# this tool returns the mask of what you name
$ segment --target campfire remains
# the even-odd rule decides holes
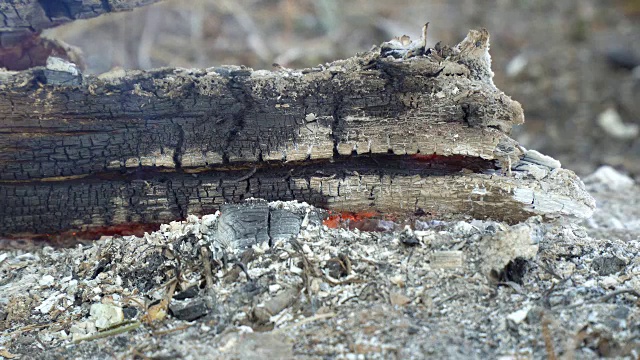
[[[525,121],[521,107],[493,85],[487,30],[472,30],[458,46],[426,48],[426,25],[422,39],[411,41],[406,35],[348,59],[297,71],[280,67],[271,71],[232,66],[204,69],[115,70],[98,76],[83,75],[75,64],[50,56],[46,66],[0,73],[0,146],[0,203],[0,235],[14,237],[37,236],[65,233],[98,233],[121,226],[158,224],[217,211],[222,204],[252,198],[271,200],[297,200],[335,211],[373,211],[385,215],[425,214],[436,219],[491,219],[516,223],[535,215],[589,218],[595,203],[573,172],[561,168],[558,161],[522,146],[508,136],[512,127]]]
[[[0,238],[0,357],[79,358],[323,358],[414,358],[427,356],[453,358],[494,357],[637,356],[638,350],[637,276],[640,266],[637,241],[593,238],[613,222],[638,231],[636,211],[640,196],[632,180],[608,168],[589,177],[590,189],[607,201],[586,228],[573,221],[591,217],[596,204],[579,178],[552,158],[524,148],[508,136],[512,127],[525,121],[521,107],[493,85],[487,30],[472,30],[459,45],[426,47],[427,27],[415,42],[404,36],[347,59],[307,69],[254,70],[239,66],[198,69],[115,70],[97,76],[85,75],[69,56],[48,56],[45,63],[0,72]],[[36,23],[15,28],[35,39],[41,28],[87,14],[117,10],[112,3],[134,6],[150,1],[115,2],[82,0],[60,10],[50,2],[25,1],[14,6],[20,19]],[[33,237],[89,238],[138,230],[141,236],[107,236],[72,248],[57,249],[21,240]],[[615,196],[624,187],[625,214],[611,218],[621,201]],[[19,20],[5,15],[5,23]]]

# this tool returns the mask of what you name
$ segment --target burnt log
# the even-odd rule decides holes
[[[405,36],[348,59],[301,70],[280,68],[270,71],[234,66],[205,69],[160,69],[148,71],[115,71],[97,76],[84,76],[71,64],[58,60],[25,71],[0,73],[0,204],[0,236],[17,236],[87,229],[130,223],[160,223],[214,211],[224,204],[255,196],[269,200],[302,200],[328,209],[390,213],[429,213],[440,218],[478,217],[517,222],[533,215],[589,217],[595,204],[577,177],[552,159],[523,148],[508,135],[512,127],[525,121],[520,105],[494,86],[488,51],[489,33],[473,30],[457,47],[426,48],[424,37],[412,42]]]

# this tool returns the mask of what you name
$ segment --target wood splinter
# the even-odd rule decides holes
[[[0,72],[0,205],[0,236],[17,237],[91,230],[132,223],[155,224],[212,212],[224,204],[252,197],[273,200],[298,200],[336,211],[375,211],[385,214],[426,213],[441,219],[488,218],[515,223],[534,215],[588,218],[596,205],[577,176],[550,157],[522,147],[508,135],[512,127],[525,121],[521,106],[495,87],[489,52],[489,34],[486,29],[472,30],[458,46],[429,49],[426,44],[427,22],[421,39],[396,38],[363,54],[310,69],[281,71],[253,70],[239,65],[202,69],[119,70],[95,76],[66,71],[59,61],[48,62],[57,66],[36,67],[20,72]]]

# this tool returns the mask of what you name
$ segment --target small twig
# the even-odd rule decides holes
[[[410,253],[408,256],[407,261],[407,263],[408,265],[414,253],[415,248],[411,248]],[[409,271],[409,267],[407,267],[407,272]]]
[[[309,259],[305,255],[302,246],[298,241],[294,239],[290,239],[290,243],[295,251],[302,258],[303,268],[303,273],[299,275],[303,282],[305,289],[305,293],[310,304],[314,304],[313,297],[311,291],[311,284],[310,277],[316,277],[323,274],[317,269],[313,265]]]
[[[219,9],[233,17],[244,31],[247,36],[247,41],[248,46],[262,61],[266,62],[273,58],[273,57],[269,49],[265,44],[267,44],[261,36],[262,32],[257,26],[250,13],[245,10],[245,8],[235,1],[222,1],[213,3],[217,5]]]
[[[378,261],[369,258],[363,257],[362,256],[359,260],[366,263],[373,265],[378,266],[382,265],[382,263]]]
[[[461,294],[454,294],[444,299],[440,300],[434,302],[433,305],[437,307],[438,306],[447,302],[453,300],[462,296]]]
[[[556,282],[552,283],[549,289],[543,292],[543,297],[542,299],[544,307],[549,309],[551,308],[550,297],[553,292],[557,290],[557,286],[562,285],[571,279],[571,276],[563,278],[552,270],[553,269],[548,268],[544,265],[537,263],[539,267],[560,281],[556,283]]]
[[[124,333],[133,330],[137,329],[141,324],[138,320],[133,322],[128,322],[123,325],[90,335],[73,340],[74,343],[79,343],[79,342],[92,340],[109,337]]]
[[[559,275],[553,270],[545,265],[540,263],[541,262],[537,262],[537,265],[543,270],[554,277],[555,278],[559,280],[565,281],[569,279],[567,278],[568,279],[563,278]]]
[[[550,360],[555,360],[557,359],[554,348],[553,344],[553,340],[549,328],[550,320],[548,320],[543,314],[543,318],[541,323],[542,329],[542,334],[545,345],[545,349],[547,354],[547,358]]]
[[[619,295],[627,293],[634,296],[638,298],[640,298],[640,292],[637,291],[633,289],[621,289],[608,294],[603,296],[599,298],[597,302],[606,302],[611,299]]]
[[[322,273],[322,278],[329,283],[334,286],[340,285],[344,285],[361,283],[365,283],[366,281],[362,279],[356,278],[350,278],[340,281],[335,280],[323,274]]]
[[[14,334],[18,334],[38,329],[40,329],[52,327],[56,325],[65,325],[69,323],[72,319],[68,319],[60,321],[54,323],[38,324],[31,324],[15,330],[8,334],[9,336],[13,336]]]
[[[359,294],[355,294],[353,295],[348,297],[340,301],[338,305],[340,305],[344,304],[349,301],[353,299],[359,298]]]
[[[171,329],[161,330],[153,332],[152,333],[153,336],[159,336],[164,335],[175,332],[183,330],[195,325],[195,323],[191,323],[193,324],[188,324],[178,327]]]
[[[640,298],[640,292],[633,289],[620,289],[622,290],[617,290],[591,301],[576,303],[563,307],[565,309],[570,309],[586,305],[589,305],[606,302],[615,297],[622,294],[629,294],[638,298]]]
[[[98,332],[104,332],[124,326],[132,323],[136,321],[134,320],[126,320],[121,322],[109,325],[108,327],[101,329],[98,330]]]
[[[168,309],[168,307],[173,297],[178,282],[177,278],[173,278],[166,283],[160,287],[168,287],[165,294],[159,303],[150,307],[146,309],[146,314],[141,317],[141,321],[149,325],[158,320],[163,320],[166,316]]]
[[[39,338],[40,337],[36,336],[35,339],[43,350],[47,350],[50,348],[44,344]]]

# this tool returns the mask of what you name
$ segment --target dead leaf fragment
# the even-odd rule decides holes
[[[404,295],[399,293],[394,292],[390,292],[390,301],[392,305],[397,305],[402,306],[406,305],[411,302],[411,299]]]
[[[4,349],[0,349],[0,357],[3,357],[8,359],[12,359],[17,357],[17,355],[15,354],[10,353],[8,350]]]

